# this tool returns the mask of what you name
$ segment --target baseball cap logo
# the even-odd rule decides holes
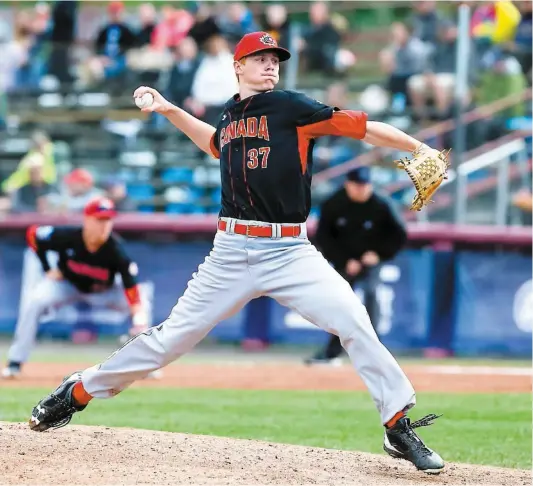
[[[100,203],[98,209],[98,210],[103,211],[109,210],[113,209],[113,203],[108,199],[103,199]]]
[[[267,33],[266,33],[258,40],[264,44],[268,46],[271,46],[276,47],[277,45],[277,43],[273,37]]]

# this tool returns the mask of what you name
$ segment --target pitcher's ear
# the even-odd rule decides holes
[[[244,59],[240,61],[234,61],[234,66],[236,76],[244,74],[243,73],[243,67],[245,59],[244,61]]]

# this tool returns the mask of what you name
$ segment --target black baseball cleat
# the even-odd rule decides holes
[[[431,474],[439,474],[444,467],[444,462],[439,455],[427,447],[413,430],[418,427],[431,425],[436,418],[440,417],[440,415],[430,414],[417,421],[411,423],[409,418],[405,416],[399,419],[393,427],[386,429],[383,448],[389,455],[395,458],[404,459],[414,464],[418,470]]]
[[[29,425],[32,431],[42,432],[50,428],[59,428],[67,425],[70,421],[74,413],[84,410],[86,406],[82,406],[75,404],[72,395],[72,391],[75,384],[81,381],[81,372],[76,372],[71,375],[67,376],[55,391],[43,399],[33,408],[31,417],[29,421]]]

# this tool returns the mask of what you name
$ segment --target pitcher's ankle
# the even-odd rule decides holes
[[[81,406],[85,406],[94,398],[86,392],[81,381],[80,381],[74,385],[72,392],[72,398],[76,405]]]
[[[403,410],[401,411],[396,413],[385,425],[386,428],[388,429],[393,427],[397,422],[397,421],[405,416],[405,412]]]

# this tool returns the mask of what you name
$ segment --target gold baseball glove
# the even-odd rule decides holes
[[[417,192],[409,209],[419,211],[426,205],[432,202],[430,198],[440,185],[444,179],[447,179],[447,170],[450,165],[448,159],[449,151],[439,151],[424,144],[412,153],[412,158],[407,157],[401,160],[395,161],[398,167],[406,171],[413,183]]]

